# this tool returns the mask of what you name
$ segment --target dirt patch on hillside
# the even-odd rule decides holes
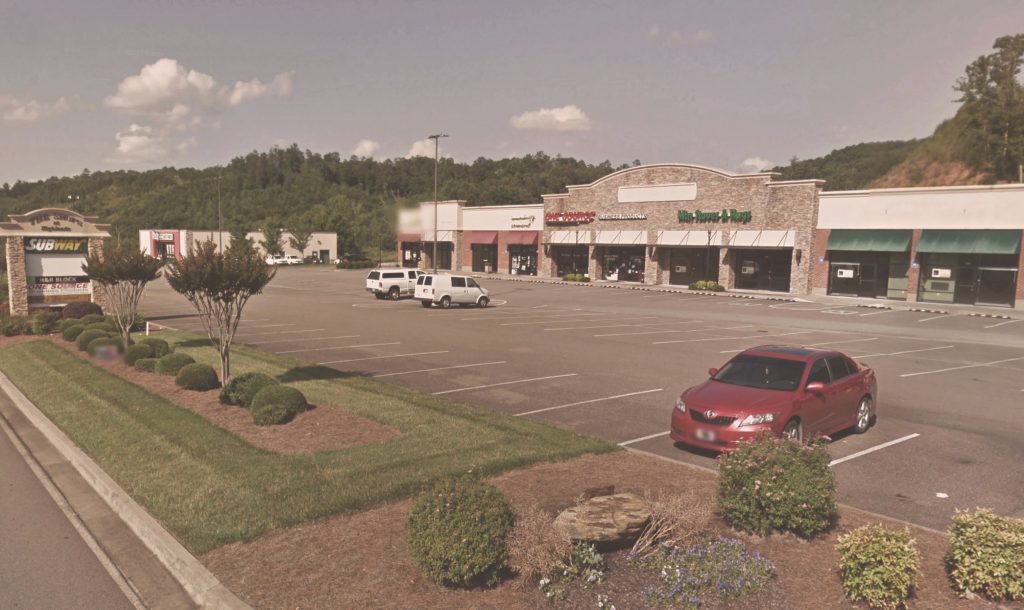
[[[393,428],[361,417],[339,407],[327,405],[318,405],[307,411],[297,414],[293,420],[283,425],[259,426],[253,423],[250,412],[243,407],[223,405],[218,402],[219,390],[199,392],[184,389],[176,385],[172,376],[139,371],[121,361],[101,362],[78,350],[74,343],[64,341],[57,336],[49,336],[52,342],[80,358],[90,361],[119,376],[203,417],[211,423],[232,433],[258,448],[281,454],[306,454],[345,449],[367,444],[383,442],[400,437],[401,433]],[[28,337],[36,340],[42,337]]]
[[[563,601],[549,602],[535,585],[511,577],[493,589],[468,591],[442,588],[425,579],[410,557],[404,539],[404,521],[411,499],[352,515],[341,515],[269,534],[249,543],[232,543],[204,555],[201,559],[228,588],[256,607],[274,609],[371,607],[376,608],[534,608],[579,609],[596,607],[596,594],[605,594],[619,609],[647,607],[641,588],[650,577],[631,567],[622,550],[608,555],[607,581],[589,590],[577,588]],[[650,494],[687,491],[713,497],[717,482],[716,475],[667,461],[627,452],[600,456],[586,456],[564,462],[542,464],[491,479],[517,506],[532,500],[551,513],[573,504],[575,498],[591,487],[614,485],[616,490]],[[778,576],[767,589],[727,604],[708,604],[704,608],[819,609],[855,607],[844,596],[836,570],[838,557],[834,549],[837,537],[850,529],[879,520],[854,510],[843,510],[838,526],[831,533],[808,542],[790,536],[754,537],[735,534],[719,521],[716,525],[722,534],[739,538],[774,562]],[[941,560],[948,544],[942,534],[914,529],[922,559],[920,586],[909,608],[928,609],[996,608],[996,604],[960,599],[950,590]]]

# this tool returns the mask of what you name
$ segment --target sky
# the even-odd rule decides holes
[[[100,170],[219,165],[250,151],[297,143],[301,149],[382,158],[434,153],[426,135],[445,132],[440,153],[468,163],[479,157],[499,158],[541,151],[597,162],[688,163],[751,172],[860,142],[923,137],[956,111],[952,86],[969,62],[990,51],[996,37],[1024,31],[1024,3],[1020,0],[917,0],[641,1],[344,1],[198,0],[57,2],[49,0],[0,0],[0,183]]]

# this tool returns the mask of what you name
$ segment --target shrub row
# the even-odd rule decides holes
[[[339,261],[336,265],[336,269],[369,269],[377,266],[376,262],[369,260],[360,260],[356,261]]]
[[[563,281],[576,282],[589,282],[591,281],[590,277],[584,274],[580,273],[570,273],[562,277]]]
[[[700,280],[689,284],[689,289],[694,290],[704,290],[716,292],[721,292],[725,290],[724,286],[716,281],[710,280]]]
[[[219,398],[220,404],[242,406],[246,408],[250,407],[253,399],[258,392],[265,387],[278,384],[277,380],[265,374],[250,372],[235,376],[222,388]]]
[[[57,312],[46,309],[35,311],[31,316],[15,316],[3,315],[0,319],[0,334],[6,336],[29,335],[45,335],[59,329],[60,316]]]

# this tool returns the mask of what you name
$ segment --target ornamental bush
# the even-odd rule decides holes
[[[84,331],[85,326],[79,323],[70,326],[66,328],[62,331],[62,338],[66,341],[75,341],[80,334]]]
[[[648,592],[648,601],[666,604],[681,604],[685,608],[701,608],[703,598],[713,597],[723,601],[737,598],[763,589],[775,575],[774,565],[757,551],[749,552],[740,540],[725,537],[721,537],[713,542],[687,549],[666,545],[660,546],[654,556],[644,560],[645,564],[657,569],[661,574],[659,584]]]
[[[48,309],[43,309],[33,314],[30,319],[30,323],[32,334],[41,335],[45,335],[50,333],[57,329],[60,318],[59,314]]]
[[[907,529],[900,531],[889,530],[879,525],[866,525],[839,537],[836,549],[840,555],[839,570],[844,592],[853,601],[866,601],[870,607],[892,610],[904,607],[916,585],[920,559],[915,542]]]
[[[133,366],[138,359],[145,358],[154,358],[154,351],[152,346],[146,344],[138,343],[127,347],[124,351],[123,361],[129,366]]]
[[[694,290],[703,290],[707,289],[707,282],[704,280],[700,280],[695,282],[694,282],[689,285],[689,289]]]
[[[166,340],[154,337],[147,337],[141,340],[137,343],[148,345],[153,349],[153,357],[159,358],[171,353],[172,351]]]
[[[90,355],[95,356],[97,352],[100,348],[109,346],[116,347],[118,352],[122,352],[124,348],[121,339],[105,336],[93,340],[88,343],[86,350]]]
[[[992,600],[1018,600],[1024,598],[1024,520],[998,515],[987,509],[979,508],[972,511],[957,511],[949,528],[950,547],[946,560],[948,570],[955,589],[961,592],[969,591],[986,596]]]
[[[137,370],[147,372],[154,372],[158,359],[156,358],[140,358],[135,360],[134,366]]]
[[[248,408],[251,404],[254,397],[260,390],[267,386],[278,385],[278,381],[266,374],[249,372],[233,377],[221,390],[219,400],[220,404],[233,405],[239,405]]]
[[[765,535],[773,531],[786,531],[807,538],[827,530],[837,519],[836,486],[834,474],[828,467],[830,457],[826,448],[820,444],[806,445],[775,437],[766,431],[751,442],[742,443],[734,452],[721,456],[719,486],[716,498],[721,514],[732,527],[742,531]]]
[[[25,316],[4,316],[0,321],[0,332],[5,336],[27,335],[32,334],[31,325],[29,319]]]
[[[62,333],[69,328],[76,325],[84,327],[84,323],[79,319],[65,319],[61,320],[58,326],[58,330]]]
[[[110,334],[117,333],[118,329],[114,325],[107,322],[97,322],[93,323],[90,323],[85,326],[85,330],[100,330]]]
[[[287,423],[299,412],[308,408],[308,404],[303,394],[298,390],[289,386],[277,385],[271,385],[261,389],[256,393],[251,402],[250,407],[254,423],[258,425],[273,425]]]
[[[207,391],[215,389],[220,385],[215,371],[211,366],[200,363],[194,363],[183,366],[179,371],[175,379],[175,384],[188,390],[199,391]]]
[[[110,322],[107,316],[102,315],[97,313],[90,313],[81,317],[80,321],[86,325],[104,322]]]
[[[193,358],[183,353],[171,353],[157,359],[157,363],[155,367],[155,372],[167,375],[176,375],[185,366],[196,362]]]
[[[95,314],[102,315],[102,309],[98,304],[85,301],[74,301],[64,306],[61,313],[64,319],[79,319],[88,314]]]
[[[94,339],[110,337],[108,333],[102,330],[94,329],[85,329],[75,338],[76,345],[80,351],[87,351],[88,346]]]
[[[413,558],[426,575],[436,583],[455,586],[494,585],[507,562],[508,552],[506,540],[513,527],[514,517],[510,504],[504,495],[493,486],[471,476],[446,478],[421,496],[406,517],[406,538]]]

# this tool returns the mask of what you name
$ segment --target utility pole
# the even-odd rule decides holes
[[[438,181],[439,139],[448,137],[448,134],[436,134],[428,136],[428,139],[434,140],[435,144],[434,192],[433,223],[433,231],[434,235],[433,244],[433,270],[436,275],[437,271],[437,266],[438,210]]]
[[[221,203],[220,184],[221,176],[219,172],[216,178],[217,186],[217,198],[218,220],[218,231],[219,251],[223,254],[223,220],[221,208]]]

